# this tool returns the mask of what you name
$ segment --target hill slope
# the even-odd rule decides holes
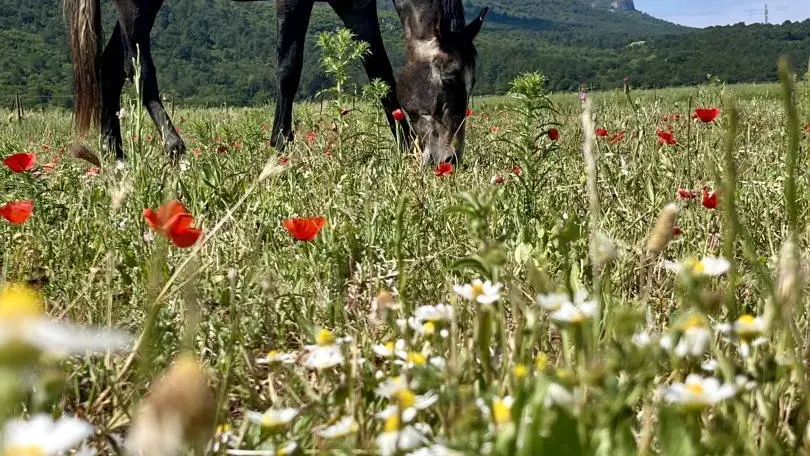
[[[473,15],[486,4],[493,9],[477,42],[480,56],[477,91],[481,93],[503,92],[515,75],[522,71],[543,70],[553,90],[575,90],[583,80],[600,87],[618,87],[626,74],[639,87],[690,84],[703,80],[708,72],[731,82],[773,80],[776,56],[786,53],[802,65],[810,56],[810,22],[769,25],[737,26],[695,30],[662,21],[635,10],[631,1],[593,0],[467,0],[468,14]],[[167,0],[152,35],[162,91],[189,104],[252,104],[272,100],[275,89],[275,15],[273,2],[235,3],[225,0]],[[67,56],[59,0],[0,0],[0,100],[0,104],[8,105],[16,92],[22,94],[27,104],[70,104],[70,66]],[[319,54],[313,45],[316,34],[336,29],[340,24],[328,6],[317,5],[310,26],[301,96],[310,96],[330,84],[318,67]],[[381,21],[387,47],[395,67],[403,63],[402,30],[388,0],[381,0]],[[115,13],[108,2],[102,2],[108,31]],[[358,81],[363,81],[361,69],[357,69]]]

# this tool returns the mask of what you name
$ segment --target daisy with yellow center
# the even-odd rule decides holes
[[[372,351],[378,356],[382,358],[392,358],[397,351],[401,351],[405,348],[405,344],[404,340],[400,339],[395,342],[391,341],[381,344],[376,344],[372,346]]]
[[[247,420],[265,429],[272,430],[276,430],[288,426],[299,413],[299,409],[293,408],[283,408],[279,409],[270,409],[263,413],[252,411],[248,411],[244,414]]]
[[[501,426],[512,422],[512,412],[513,398],[510,396],[505,396],[507,397],[494,399],[492,405],[492,418],[496,426]]]
[[[684,383],[674,383],[663,391],[664,400],[672,404],[680,405],[692,409],[702,409],[716,404],[734,396],[735,392],[734,386],[727,384],[721,384],[719,380],[713,377],[705,377],[695,374],[690,374],[686,379]]]
[[[42,300],[38,293],[24,285],[14,284],[5,284],[0,287],[0,364],[27,364],[35,361],[42,352],[52,356],[63,356],[123,349],[130,345],[130,337],[124,333],[103,329],[92,329],[50,320],[45,313]]]
[[[315,431],[317,436],[327,440],[332,439],[342,438],[355,433],[359,431],[359,426],[351,415],[340,418],[340,419],[332,425]]]
[[[695,257],[691,257],[681,262],[664,261],[664,268],[677,274],[685,274],[691,277],[716,277],[725,274],[730,269],[730,265],[729,261],[723,258],[707,257],[700,259]]]
[[[432,392],[428,392],[421,395],[417,395],[411,390],[406,388],[398,391],[389,399],[395,403],[387,407],[382,411],[376,414],[376,418],[386,420],[395,415],[404,422],[409,423],[415,418],[419,411],[424,410],[430,407],[438,401],[438,395]]]
[[[596,303],[589,301],[584,301],[576,304],[568,302],[564,303],[559,309],[551,313],[549,317],[557,326],[578,326],[591,319],[596,315]]]
[[[40,414],[32,417],[28,420],[14,419],[5,423],[0,441],[0,455],[7,456],[54,456],[66,453],[92,435],[94,428],[85,421],[72,417],[63,417],[55,421],[48,415]]]
[[[262,358],[257,359],[256,362],[258,364],[275,365],[282,364],[294,364],[296,357],[296,353],[286,353],[275,350],[271,350]]]
[[[740,338],[746,340],[752,340],[763,335],[766,330],[766,323],[762,317],[755,317],[749,314],[745,314],[741,316],[733,323],[732,328],[735,334]]]
[[[475,279],[471,284],[455,285],[453,288],[458,295],[472,302],[485,305],[495,303],[500,297],[500,291],[503,285],[499,283],[494,284],[490,281],[483,282],[479,279]]]
[[[318,346],[327,346],[332,345],[336,342],[335,337],[331,331],[324,328],[325,329],[320,329],[316,337],[315,341]]]
[[[673,352],[677,357],[682,358],[690,357],[694,358],[702,356],[707,350],[712,338],[712,334],[707,324],[705,317],[696,313],[688,316],[675,325],[675,332],[662,335],[659,341],[660,346],[665,350]],[[677,344],[674,343],[677,336]]]

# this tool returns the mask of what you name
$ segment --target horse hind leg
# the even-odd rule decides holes
[[[285,143],[293,139],[292,122],[293,101],[299,86],[303,64],[304,49],[306,34],[313,6],[315,0],[277,0],[277,90],[274,121],[271,136],[271,145],[279,149],[283,148]]]
[[[120,110],[120,100],[122,89],[126,79],[126,54],[123,41],[120,24],[116,24],[114,31],[102,54],[101,79],[102,96],[101,101],[101,132],[103,139],[103,145],[107,151],[114,151],[116,159],[123,159],[122,135],[120,121],[118,114]]]
[[[142,102],[163,138],[165,150],[175,158],[185,153],[186,147],[175,128],[161,101],[155,65],[151,53],[150,33],[156,16],[163,1],[121,0],[114,0],[118,11],[119,23],[122,31],[121,35],[125,51],[125,59],[131,59],[138,58],[140,63],[140,82],[142,86]]]

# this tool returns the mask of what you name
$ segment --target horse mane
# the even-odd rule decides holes
[[[440,0],[441,4],[442,18],[442,30],[449,31],[452,33],[461,33],[465,26],[465,13],[462,0]]]

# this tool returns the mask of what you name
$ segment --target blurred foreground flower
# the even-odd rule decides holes
[[[61,322],[50,320],[45,313],[44,306],[38,293],[24,285],[6,284],[0,287],[0,364],[29,364],[35,362],[42,352],[55,356],[78,354],[124,349],[130,345],[130,337],[125,333],[107,330],[85,328]]]
[[[62,417],[55,421],[49,415],[39,414],[34,416],[29,420],[14,419],[6,422],[0,443],[0,454],[7,456],[54,456],[64,454],[92,435],[94,428],[88,423],[80,419],[72,417]]]
[[[713,122],[720,113],[720,109],[716,108],[697,108],[694,113],[692,117],[694,119],[698,119],[704,123],[709,123]]]
[[[719,380],[713,377],[709,377],[705,378],[696,374],[690,374],[684,383],[675,383],[664,390],[663,394],[665,401],[693,409],[702,409],[716,404],[734,396],[735,392],[734,386],[727,384],[721,385]]]
[[[359,431],[359,427],[358,425],[352,416],[346,416],[341,418],[332,425],[314,431],[316,436],[320,437],[327,440],[341,438],[348,436]]]
[[[321,329],[316,337],[316,344],[305,346],[306,352],[303,357],[302,364],[309,369],[318,370],[330,369],[343,363],[345,359],[341,348],[336,342],[334,335],[328,329]]]
[[[172,200],[162,205],[156,212],[149,208],[143,209],[143,216],[148,225],[155,231],[167,237],[177,246],[183,248],[189,247],[195,244],[202,234],[201,230],[191,226],[194,220],[183,205],[178,200]]]
[[[208,383],[208,377],[199,363],[189,355],[182,355],[168,372],[154,384],[149,395],[136,413],[127,444],[128,454],[134,456],[172,456],[181,454],[187,446],[193,448],[199,455],[213,435],[216,406],[214,397]]]
[[[265,429],[273,431],[286,427],[299,415],[299,409],[293,408],[282,408],[280,409],[269,409],[263,413],[252,411],[248,411],[244,414],[247,420]]]
[[[384,431],[376,437],[376,443],[380,451],[381,456],[392,456],[402,451],[406,451],[413,450],[428,443],[426,436],[430,431],[430,427],[421,423],[402,427],[398,415],[395,414],[385,420]]]
[[[691,257],[681,262],[664,261],[664,268],[672,272],[679,274],[685,274],[694,277],[715,277],[725,274],[730,269],[730,265],[729,261],[723,258],[705,257],[699,260],[695,257]]]
[[[675,137],[671,131],[660,130],[656,132],[659,139],[660,144],[670,145],[674,145],[678,143],[677,139]]]
[[[702,204],[705,208],[710,209],[716,209],[718,205],[718,197],[717,193],[713,191],[711,193],[705,186],[702,190]]]
[[[674,334],[664,334],[660,339],[659,344],[664,350],[671,351],[679,358],[691,357],[696,358],[702,356],[706,351],[711,340],[711,332],[704,317],[698,314],[693,314],[676,323]],[[677,345],[674,345],[674,336],[678,334]]]
[[[500,291],[503,285],[499,283],[494,284],[490,281],[482,282],[479,278],[469,284],[459,285],[454,285],[453,290],[460,296],[470,301],[479,303],[480,304],[491,304],[497,301],[500,297]]]

